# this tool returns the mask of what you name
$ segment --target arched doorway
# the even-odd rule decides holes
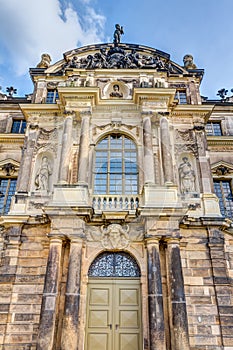
[[[89,279],[87,293],[87,312],[86,333],[85,350],[142,350],[142,333],[141,310],[140,269],[135,259],[130,255],[124,252],[104,252],[94,260],[89,269]]]

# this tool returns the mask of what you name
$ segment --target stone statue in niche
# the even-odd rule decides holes
[[[107,249],[123,249],[127,247],[129,243],[129,236],[128,231],[129,233],[129,227],[123,228],[121,225],[117,224],[111,224],[106,228],[102,227],[101,229],[102,233],[102,237],[101,242],[103,247]]]
[[[118,24],[115,25],[114,38],[113,42],[115,45],[116,46],[120,43],[121,35],[124,34],[123,27]]]
[[[178,172],[179,170],[179,174],[181,189],[181,193],[183,194],[193,192],[195,192],[195,173],[187,157],[184,157],[182,158],[183,162],[179,165]]]
[[[38,170],[35,178],[35,182],[36,190],[48,191],[49,189],[49,177],[52,173],[52,171],[50,163],[47,156],[44,156],[42,159],[41,164]]]
[[[120,91],[119,85],[118,84],[114,84],[113,86],[113,90],[110,94],[110,97],[115,97],[122,98],[123,96],[123,95]]]

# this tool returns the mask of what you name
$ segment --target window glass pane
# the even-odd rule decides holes
[[[26,121],[24,120],[13,120],[11,131],[11,133],[15,133],[20,134],[18,133],[22,134],[25,133],[26,125]]]
[[[210,122],[209,121],[206,125],[206,131],[207,135],[212,136],[221,136],[222,134],[221,125],[220,121],[219,123],[215,122],[216,123]]]
[[[137,193],[137,182],[138,178],[136,146],[132,140],[123,135],[115,134],[107,136],[96,145],[95,177],[94,188],[95,193],[103,193],[104,189],[106,194],[124,194]],[[125,178],[126,174],[134,177],[127,179],[127,181],[131,183],[125,183]]]
[[[0,213],[3,214],[7,214],[10,208],[11,200],[11,199],[15,192],[17,179],[1,179],[1,184],[0,189],[1,193],[0,202]]]
[[[58,99],[59,95],[58,96],[58,91],[56,90],[48,90],[47,92],[46,103],[56,103],[56,99]]]
[[[214,189],[217,196],[219,200],[219,203],[221,214],[225,217],[233,218],[233,198],[230,181],[214,181]]]

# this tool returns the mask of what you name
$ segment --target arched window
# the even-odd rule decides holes
[[[91,277],[107,277],[111,278],[116,277],[140,277],[140,270],[138,265],[136,261],[132,256],[125,252],[103,252],[94,260],[89,269],[88,276]]]
[[[137,155],[135,143],[129,138],[124,135],[118,134],[110,134],[99,142],[96,146],[95,151],[94,187],[94,193],[99,194],[138,194],[138,178]]]

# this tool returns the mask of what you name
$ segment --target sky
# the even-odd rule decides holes
[[[28,69],[35,67],[39,62],[42,53],[49,53],[52,58],[52,64],[63,58],[63,53],[79,47],[91,44],[112,42],[116,22],[124,27],[124,34],[121,39],[121,43],[142,44],[169,53],[171,60],[183,66],[184,54],[192,54],[197,67],[206,70],[201,86],[201,94],[211,99],[217,98],[216,94],[219,89],[224,88],[230,91],[233,87],[233,47],[232,43],[233,33],[233,0],[198,0],[192,1],[184,0],[47,0],[0,0],[0,80],[1,92],[5,92],[7,87],[12,86],[17,89],[17,97],[32,93],[33,88]]]

